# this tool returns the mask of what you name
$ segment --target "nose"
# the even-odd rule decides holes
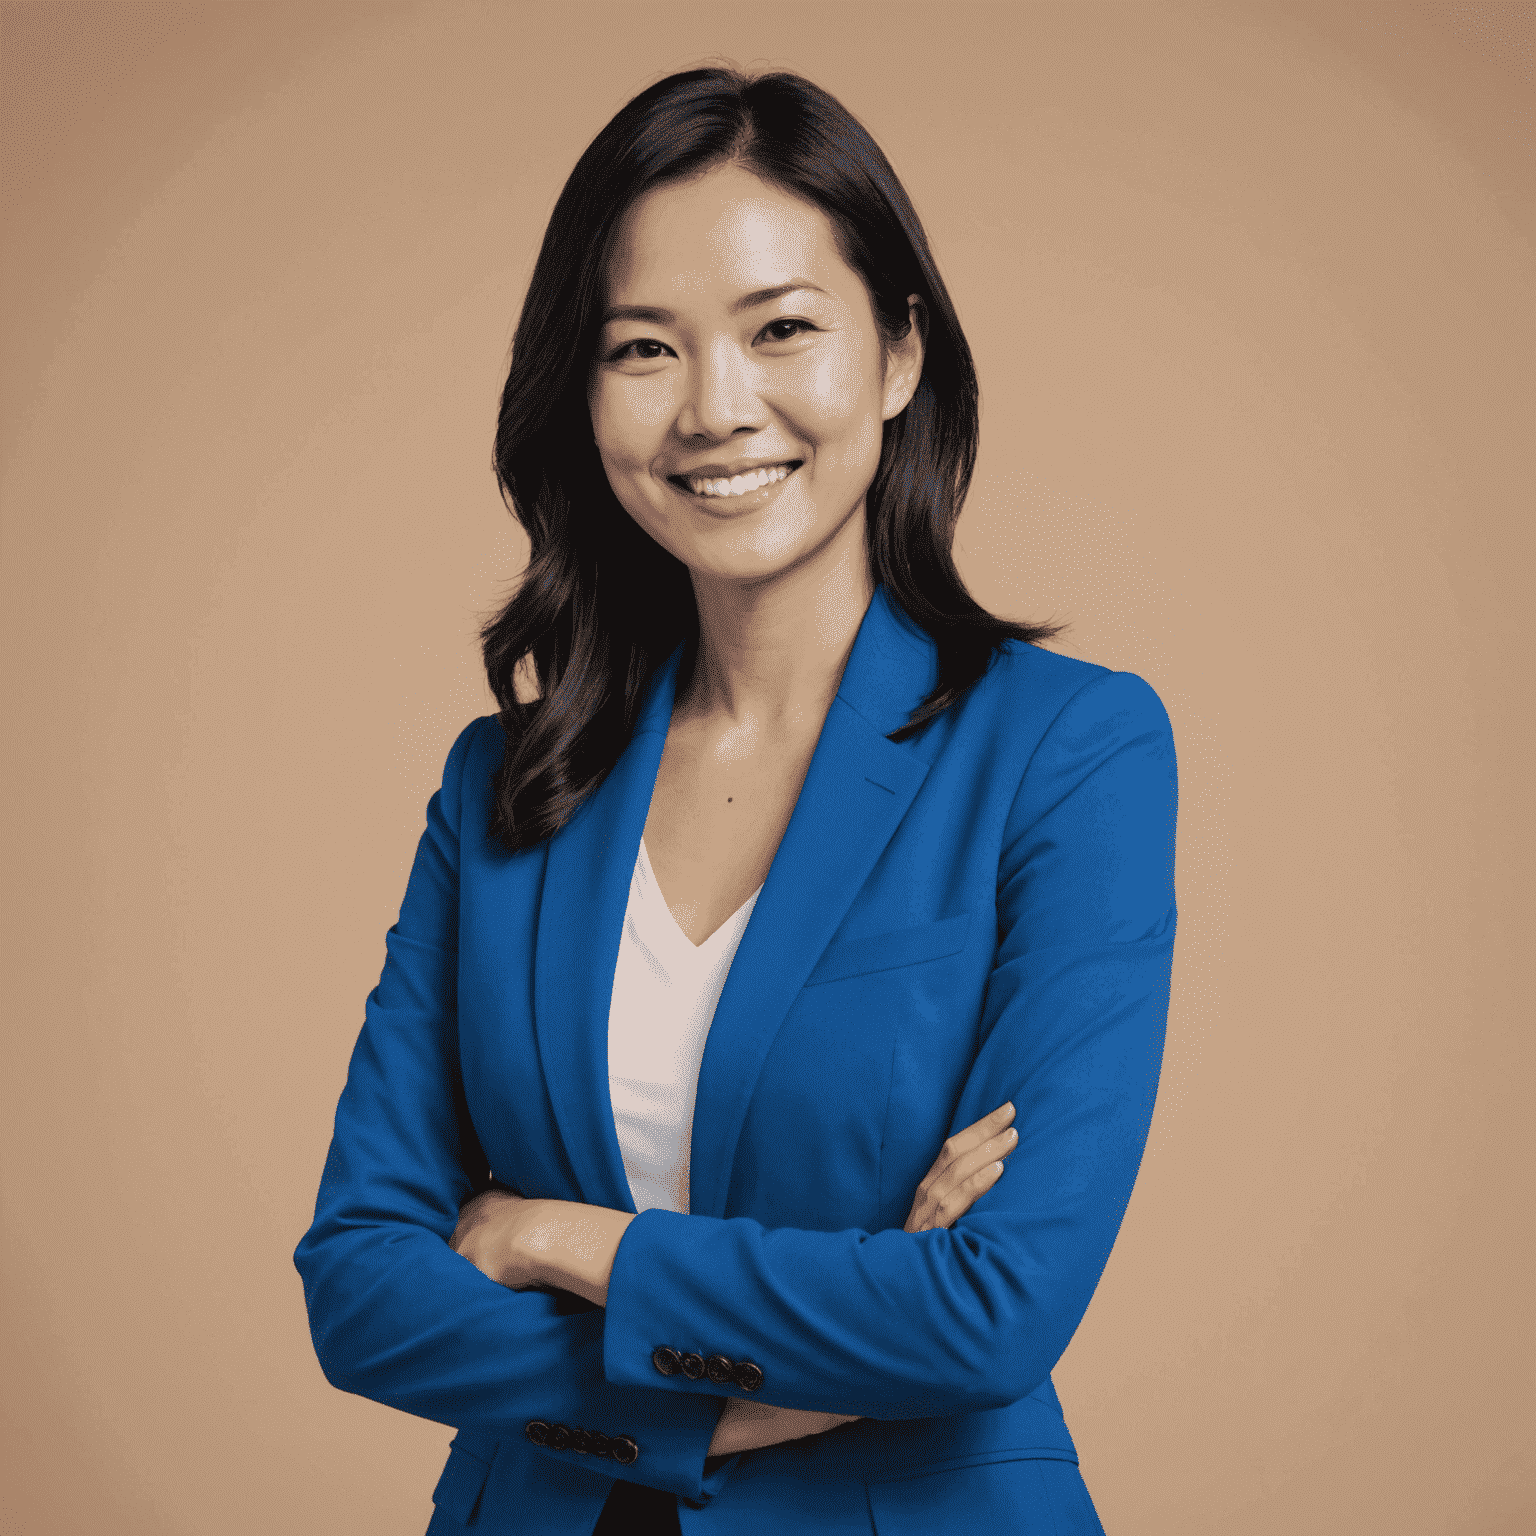
[[[756,368],[733,341],[722,337],[700,355],[697,365],[691,370],[689,384],[677,421],[677,429],[685,438],[721,441],[740,431],[756,431],[766,425],[766,413],[756,390]]]

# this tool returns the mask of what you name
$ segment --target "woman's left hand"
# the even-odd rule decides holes
[[[537,1217],[537,1202],[502,1187],[492,1187],[474,1196],[461,1207],[458,1221],[448,1245],[496,1282],[513,1290],[533,1289],[537,1284],[521,1235]]]

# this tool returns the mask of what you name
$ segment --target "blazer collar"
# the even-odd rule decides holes
[[[886,740],[933,686],[937,668],[934,644],[893,602],[881,584],[865,613],[790,820],[731,966],[712,1024],[700,1072],[691,1147],[691,1212],[724,1215],[736,1144],[762,1064],[791,1005],[889,841],[929,769],[911,746]],[[672,714],[681,646],[652,675],[631,741],[602,785],[550,841],[535,942],[534,1013],[540,1058],[575,1185],[571,1199],[633,1212],[607,1085],[607,1023],[628,892]]]

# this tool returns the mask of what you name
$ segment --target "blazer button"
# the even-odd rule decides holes
[[[612,1442],[606,1434],[596,1431],[588,1431],[588,1449],[591,1454],[600,1458],[606,1458],[610,1456]]]
[[[583,1428],[576,1427],[571,1430],[570,1449],[580,1454],[591,1454],[590,1433]]]
[[[611,1453],[612,1459],[624,1465],[629,1465],[635,1462],[639,1453],[639,1448],[636,1442],[630,1436],[623,1435],[613,1438]]]
[[[569,1426],[558,1422],[550,1426],[545,1443],[548,1449],[561,1450],[568,1448],[571,1442],[572,1432]]]
[[[722,1355],[712,1355],[705,1360],[705,1371],[710,1381],[718,1385],[734,1382],[734,1362]]]
[[[680,1361],[682,1372],[690,1381],[697,1381],[705,1375],[705,1362],[702,1356],[695,1353],[690,1352],[682,1354]]]
[[[544,1446],[547,1442],[550,1427],[546,1422],[537,1420],[530,1420],[525,1427],[525,1434],[529,1441],[538,1446]]]
[[[675,1375],[679,1370],[682,1358],[676,1350],[666,1346],[661,1346],[654,1350],[652,1356],[653,1364],[658,1371],[667,1376]]]
[[[762,1386],[765,1378],[762,1369],[754,1362],[743,1360],[734,1366],[734,1379],[736,1384],[745,1391],[756,1391]]]

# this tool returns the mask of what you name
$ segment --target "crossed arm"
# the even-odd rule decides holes
[[[972,1211],[980,1184],[900,1232],[812,1232],[648,1211],[632,1232],[627,1214],[570,1203],[471,1198],[490,1173],[461,1089],[455,992],[459,951],[459,837],[464,767],[475,725],[459,736],[432,801],[399,921],[386,936],[388,956],[351,1060],[311,1226],[295,1251],[318,1358],[333,1386],[465,1430],[499,1435],[539,1418],[643,1429],[648,1485],[707,1499],[713,1458],[845,1424],[849,1407],[878,1419],[924,1418],[1008,1405],[1045,1377],[1079,1322],[1117,1233],[1145,1142],[1160,1066],[1175,918],[1172,887],[1176,778],[1167,716],[1147,684],[1129,674],[1103,674],[1069,699],[1035,751],[1003,830],[997,896],[999,942],[988,984],[981,1042],[958,1106],[970,1114],[1006,1095],[1017,1103],[1025,1181]],[[718,1339],[750,1339],[772,1370],[779,1404],[724,1407],[709,1391],[658,1390],[644,1338],[703,1328]],[[945,1195],[931,1175],[920,1198]],[[814,1344],[795,1318],[821,1327]],[[759,1326],[770,1312],[788,1326]]]
[[[527,1198],[495,1186],[472,1197],[463,1207],[449,1245],[488,1277],[512,1290],[540,1288],[568,1291],[604,1307],[616,1251],[634,1214],[575,1202]],[[950,1227],[1001,1176],[1003,1161],[1017,1143],[1011,1102],[949,1138],[916,1192],[904,1229],[911,1232]],[[776,1406],[729,1397],[711,1439],[707,1457],[725,1456],[822,1432],[859,1417]]]

